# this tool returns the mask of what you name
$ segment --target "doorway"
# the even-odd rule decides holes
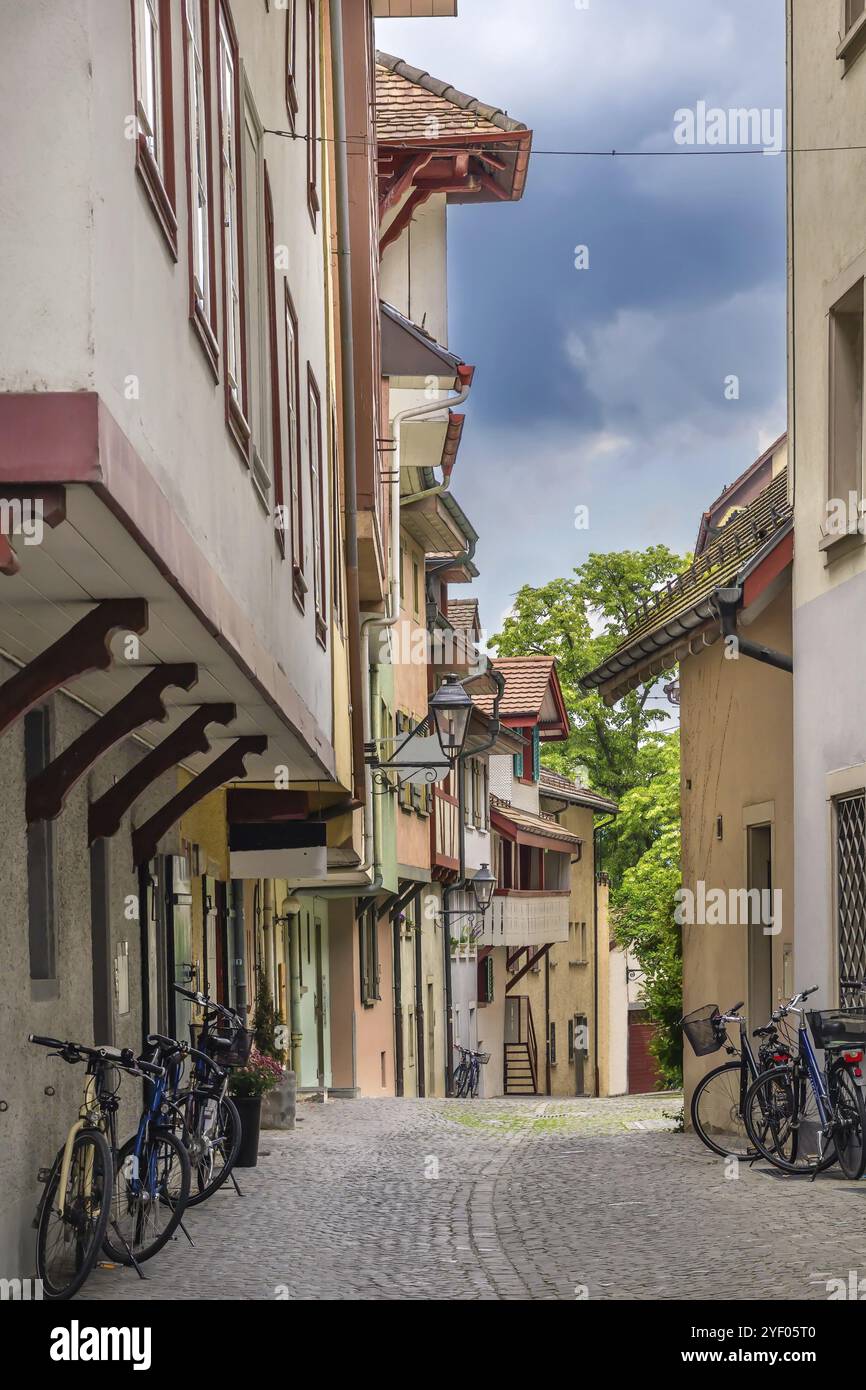
[[[773,1009],[773,968],[772,955],[773,937],[767,931],[772,901],[772,839],[771,826],[766,824],[747,827],[747,866],[749,897],[748,948],[748,1004],[749,1016],[754,1026],[763,1025],[769,1018]],[[756,902],[754,895],[755,889],[760,895]]]

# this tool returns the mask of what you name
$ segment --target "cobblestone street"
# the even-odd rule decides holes
[[[827,1299],[825,1279],[866,1271],[866,1188],[829,1173],[814,1184],[778,1175],[761,1165],[726,1179],[724,1162],[673,1128],[679,1097],[656,1096],[610,1100],[359,1101],[301,1105],[302,1119],[294,1133],[264,1133],[259,1168],[238,1172],[243,1199],[229,1186],[186,1217],[195,1250],[182,1237],[146,1267],[146,1284],[128,1270],[96,1270],[82,1293],[82,1299],[467,1299],[690,1299],[762,1298]]]

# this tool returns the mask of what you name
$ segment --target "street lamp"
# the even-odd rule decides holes
[[[472,890],[479,911],[484,914],[491,905],[497,881],[488,864],[483,863],[472,880]]]
[[[456,674],[448,674],[430,701],[429,711],[433,718],[441,749],[448,762],[453,766],[459,758],[465,745],[473,703]]]

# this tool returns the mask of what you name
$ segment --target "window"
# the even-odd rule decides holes
[[[864,13],[864,9],[866,9],[866,0],[845,0],[845,10],[846,32],[851,29]]]
[[[286,385],[290,498],[291,552],[293,571],[293,588],[296,601],[303,609],[306,590],[304,570],[303,494],[301,472],[301,448],[299,404],[300,388],[298,335],[298,321],[287,283],[285,289],[285,337]]]
[[[318,49],[317,16],[318,0],[307,0],[307,153],[308,207],[314,229],[320,205],[318,190],[318,175],[320,155],[318,136]]]
[[[341,633],[345,628],[345,618],[343,596],[343,558],[341,512],[340,461],[338,427],[336,405],[332,402],[330,440],[331,478],[331,506],[332,528],[331,560],[332,572],[333,606],[336,620]]]
[[[290,125],[293,131],[298,107],[298,100],[296,84],[296,40],[297,18],[297,0],[286,0],[286,102]]]
[[[413,1010],[409,1008],[408,1015],[408,1034],[407,1038],[408,1048],[408,1061],[410,1065],[414,1065],[415,1043],[415,1015]]]
[[[556,1047],[556,1025],[552,1020],[549,1025],[549,1059],[552,1066],[556,1065],[557,1060]]]
[[[863,408],[862,392],[864,363],[863,338],[864,292],[862,279],[830,310],[830,419],[828,497],[842,501],[847,506],[851,492],[859,499],[863,491],[862,468]]]
[[[133,64],[135,88],[136,146],[136,166],[173,256],[177,260],[177,226],[175,210],[171,45],[171,0],[133,0]]]
[[[839,978],[866,979],[866,922],[863,917],[866,900],[866,794],[860,793],[838,799],[835,803],[835,864]]]
[[[57,998],[55,921],[56,911],[54,861],[54,821],[42,819],[27,826],[27,860],[30,975],[34,999]],[[30,712],[24,719],[24,760],[25,778],[27,783],[44,771],[51,761],[52,734],[49,708],[43,707]]]
[[[266,264],[266,218],[264,188],[264,171],[261,147],[263,130],[245,83],[243,107],[244,154],[242,159],[244,272],[243,301],[248,310],[244,315],[247,338],[245,344],[248,389],[245,413],[250,433],[250,458],[254,479],[264,497],[270,492],[271,480],[270,460],[271,456],[267,335],[268,312],[267,289],[272,270]]]
[[[268,342],[270,414],[271,465],[274,489],[274,502],[277,518],[282,515],[284,507],[284,495],[282,461],[282,429],[280,403],[276,290],[274,212],[269,175],[266,164],[264,170],[264,199],[266,242],[265,253]],[[281,552],[285,555],[285,535],[278,523],[275,533]]]
[[[416,618],[420,618],[420,574],[419,565],[417,559],[413,559],[412,566],[413,598],[413,612]]]
[[[308,363],[308,424],[309,476],[312,506],[313,558],[313,580],[316,620],[317,639],[325,646],[327,632],[326,611],[326,551],[325,504],[322,445],[321,396],[312,370]]]
[[[409,716],[403,711],[397,710],[395,717],[395,728],[397,739],[396,747],[399,747],[411,728],[411,722]],[[413,787],[407,782],[399,786],[398,795],[398,803],[402,809],[408,811],[412,809],[413,799]]]
[[[567,1024],[567,1058],[569,1063],[574,1061],[575,1054],[574,1019],[570,1018]]]
[[[378,934],[377,908],[373,904],[359,919],[359,942],[361,1002],[365,1007],[370,1007],[380,999],[379,983]]]
[[[190,317],[215,373],[218,359],[214,233],[211,102],[210,31],[209,7],[201,0],[186,0],[184,21],[185,37],[184,50],[186,89],[186,127],[189,209],[189,235]]]
[[[219,26],[219,95],[222,223],[223,227],[223,284],[227,419],[243,456],[247,460],[250,431],[246,420],[248,381],[245,347],[245,307],[243,285],[243,240],[239,138],[240,120],[240,104],[238,80],[238,49],[233,27],[226,6],[221,4]]]
[[[488,1005],[494,1003],[494,963],[492,953],[479,960],[477,968],[477,1001],[479,1005]]]

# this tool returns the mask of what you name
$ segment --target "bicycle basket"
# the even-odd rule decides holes
[[[208,1055],[221,1067],[244,1067],[248,1062],[255,1036],[250,1029],[239,1029],[230,1039],[216,1033],[200,1034],[197,1047]]]
[[[810,1011],[808,1017],[816,1047],[823,1049],[836,1046],[857,1044],[866,1046],[866,1008]]]
[[[477,1059],[480,1065],[485,1065],[490,1062],[491,1054],[488,1052],[481,1052],[477,1054]]]
[[[696,1056],[708,1055],[720,1049],[728,1041],[724,1027],[720,1022],[721,1016],[717,1005],[706,1005],[681,1019],[681,1026]]]

